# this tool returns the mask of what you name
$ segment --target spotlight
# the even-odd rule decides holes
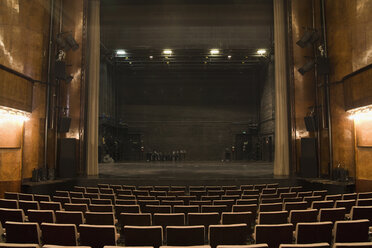
[[[121,49],[117,50],[116,51],[116,56],[120,56],[118,57],[126,55],[126,51]]]
[[[69,51],[71,49],[75,51],[76,50],[79,48],[79,45],[73,37],[71,33],[61,33],[57,35],[56,42],[60,49],[65,51]]]
[[[230,59],[233,57],[230,55],[228,55],[227,58]]]
[[[298,69],[299,72],[303,75],[307,72],[314,68],[315,64],[315,61],[313,60],[309,61],[305,64],[305,65]]]
[[[295,43],[302,48],[310,44],[313,44],[319,38],[317,32],[314,30],[307,30],[303,35],[300,40]]]
[[[173,51],[172,53],[172,50],[168,49],[164,49],[163,52],[163,54],[168,55],[172,55]]]
[[[257,52],[258,55],[263,56],[265,53],[266,55],[266,49],[258,49]]]
[[[66,39],[66,41],[73,51],[77,50],[79,48],[79,44],[76,41],[71,34],[68,34],[65,39]]]
[[[153,56],[151,55],[148,57],[151,59],[153,59]]]
[[[217,55],[221,52],[217,49],[211,49],[210,52],[211,55]]]

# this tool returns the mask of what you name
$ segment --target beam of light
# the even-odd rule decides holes
[[[211,55],[217,55],[221,52],[217,49],[211,49],[210,52]]]
[[[258,49],[257,52],[257,54],[262,56],[262,55],[266,54],[267,50],[266,52],[266,49]]]
[[[24,122],[29,120],[31,114],[27,112],[11,108],[3,106],[0,106],[0,121],[4,120],[9,121],[9,120],[13,121]]]
[[[126,51],[121,49],[120,50],[116,50],[116,55],[118,56],[122,56],[126,55]]]
[[[367,105],[369,106],[366,106],[350,110],[346,111],[350,114],[348,118],[352,120],[360,121],[361,120],[372,120],[372,105]]]
[[[173,51],[169,49],[164,49],[163,52],[163,54],[168,55],[172,55]]]

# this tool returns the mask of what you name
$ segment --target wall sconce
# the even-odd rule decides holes
[[[352,120],[372,120],[372,105],[367,105],[369,106],[365,106],[349,110],[346,112],[350,114],[348,118]]]
[[[31,113],[25,111],[19,110],[16,109],[3,106],[0,106],[0,120],[10,120],[22,122],[27,121],[30,119]]]

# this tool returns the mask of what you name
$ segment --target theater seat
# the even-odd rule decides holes
[[[168,246],[182,246],[203,245],[204,243],[204,238],[205,230],[204,226],[200,225],[198,226],[167,226],[166,229],[167,238],[167,242],[166,242]]]
[[[157,248],[162,245],[163,239],[163,234],[162,227],[160,226],[124,226],[124,232],[123,230],[124,235],[125,245],[128,246],[152,246],[155,248]]]
[[[116,244],[118,236],[116,232],[115,226],[111,225],[89,225],[83,224],[79,226],[80,238],[80,244],[84,246],[89,246],[93,248],[101,248],[105,246],[106,245],[111,245],[116,246]]]
[[[210,225],[209,228],[209,241],[212,248],[216,248],[218,244],[219,245],[242,245],[246,244],[248,237],[248,232],[247,225],[245,224],[234,224],[230,225]]]
[[[43,236],[43,240],[44,244],[60,245],[65,246],[74,246],[78,245],[77,238],[78,238],[77,229],[75,224],[61,224],[45,223],[41,223],[41,228]]]
[[[15,222],[7,221],[5,224],[7,242],[12,243],[23,243],[36,244],[40,244],[40,239],[41,235],[38,223],[34,222]]]

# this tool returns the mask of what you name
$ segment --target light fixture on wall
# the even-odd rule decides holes
[[[5,120],[10,121],[8,120],[14,121],[18,121],[22,122],[27,121],[30,119],[31,113],[24,111],[8,107],[2,106],[0,106],[0,122],[1,120]]]
[[[295,43],[302,48],[306,47],[307,45],[312,44],[319,39],[319,37],[316,31],[317,30],[311,29],[307,29],[300,39]]]
[[[348,118],[352,120],[372,120],[372,105],[367,105],[369,106],[365,106],[349,110],[346,112],[350,114]]]

